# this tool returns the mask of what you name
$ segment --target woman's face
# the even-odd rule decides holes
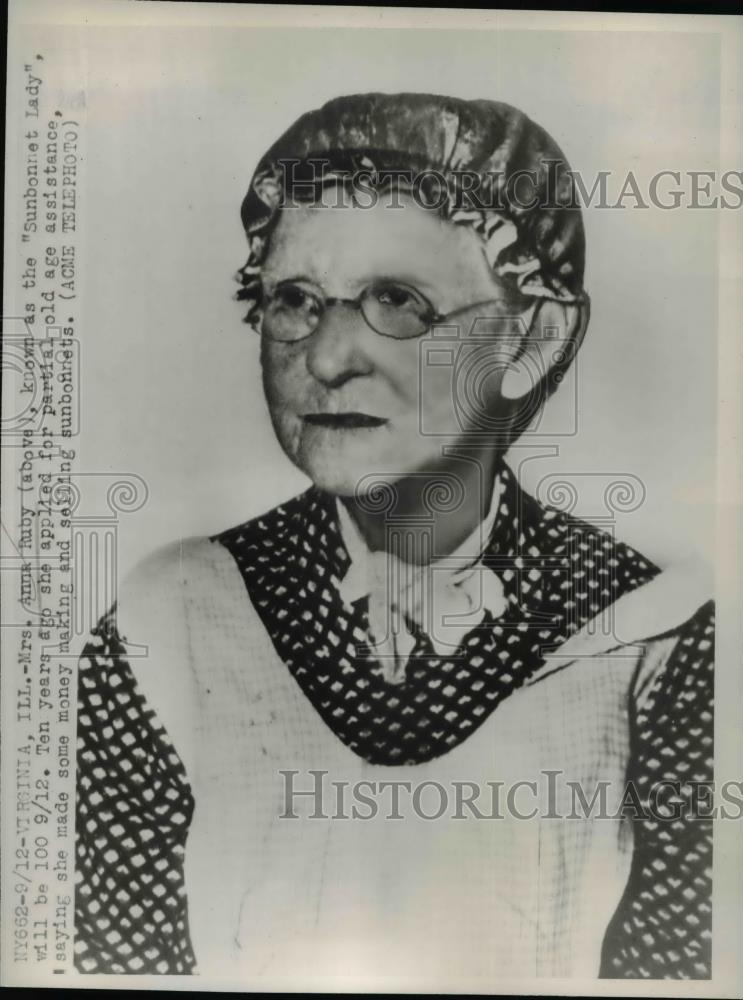
[[[264,388],[275,432],[287,456],[321,488],[341,496],[367,491],[362,481],[392,482],[412,473],[442,467],[442,446],[456,443],[478,419],[477,408],[453,405],[454,361],[476,318],[489,314],[481,308],[458,313],[437,332],[402,340],[380,335],[368,325],[360,311],[341,303],[326,307],[314,332],[297,342],[271,340],[267,322],[261,339]],[[279,283],[291,281],[332,298],[355,299],[368,285],[391,278],[421,291],[440,315],[474,304],[504,298],[504,289],[489,269],[478,235],[467,227],[455,225],[401,197],[402,207],[307,207],[284,209],[274,232],[263,270],[264,289],[269,299]],[[502,366],[493,363],[493,342],[471,347],[487,362],[474,380],[477,400],[491,415],[497,410]],[[493,306],[489,313],[496,315],[506,307]]]

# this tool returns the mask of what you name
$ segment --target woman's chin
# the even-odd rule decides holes
[[[405,476],[403,472],[370,472],[368,466],[356,468],[340,467],[336,464],[324,463],[317,464],[313,463],[310,467],[304,465],[299,466],[317,487],[331,494],[350,497],[369,493],[382,486],[394,483]]]
[[[384,484],[391,484],[409,475],[414,462],[401,465],[399,455],[391,459],[370,449],[339,446],[334,449],[313,450],[310,454],[299,454],[295,463],[312,481],[319,488],[329,493],[341,496],[355,496],[368,493]]]

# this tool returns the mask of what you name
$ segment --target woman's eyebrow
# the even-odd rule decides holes
[[[408,272],[402,271],[391,271],[385,269],[382,271],[376,271],[355,283],[363,286],[373,282],[384,281],[394,282],[404,284],[410,286],[419,290],[436,294],[440,292],[440,284],[432,284],[419,275],[412,275]]]
[[[271,279],[273,278],[269,275],[269,282],[277,286],[282,284],[291,283],[300,283],[310,284],[319,289],[321,288],[320,284],[315,280],[303,274],[290,276]]]
[[[407,285],[427,295],[436,296],[440,295],[440,288],[417,275],[413,276],[406,272],[384,270],[371,271],[352,279],[348,283],[348,288],[354,292],[359,292],[369,286],[379,282],[393,282]],[[301,273],[284,277],[268,274],[264,274],[264,284],[269,287],[277,287],[284,284],[293,283],[304,283],[324,292],[323,286],[318,280]]]

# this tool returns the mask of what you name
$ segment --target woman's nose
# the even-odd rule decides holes
[[[363,344],[371,333],[359,309],[339,302],[327,307],[316,329],[308,339],[306,358],[308,370],[319,381],[329,386],[338,386],[351,378],[369,374],[373,369],[373,363]]]

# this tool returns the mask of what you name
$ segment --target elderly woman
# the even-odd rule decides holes
[[[510,105],[415,94],[343,97],[301,117],[261,160],[241,209],[251,254],[239,277],[248,320],[260,335],[263,384],[274,429],[285,453],[313,482],[304,494],[215,538],[190,540],[153,555],[133,576],[88,644],[80,663],[77,934],[77,967],[85,972],[192,973],[268,988],[489,989],[511,976],[709,977],[711,824],[687,808],[695,783],[711,780],[711,603],[698,576],[659,569],[594,527],[538,503],[521,489],[503,456],[565,372],[588,324],[583,230],[569,169],[550,136]]]

